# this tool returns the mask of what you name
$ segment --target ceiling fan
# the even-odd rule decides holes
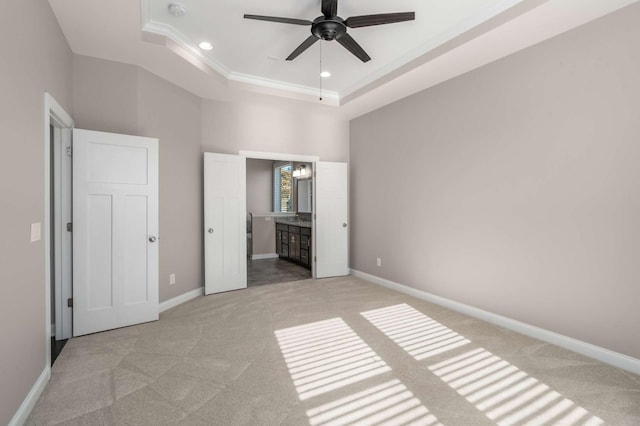
[[[337,15],[337,0],[322,0],[321,10],[322,15],[312,21],[308,20],[278,17],[245,14],[243,18],[298,25],[311,26],[311,35],[296,48],[285,60],[290,61],[294,59],[320,39],[328,41],[335,40],[363,62],[370,61],[370,57],[364,50],[347,32],[347,28],[356,28],[415,20],[415,12],[392,13],[368,15],[354,16],[344,19]]]

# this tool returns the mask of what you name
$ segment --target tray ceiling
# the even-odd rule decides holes
[[[321,0],[275,0],[270,2],[250,0],[179,0],[186,8],[185,16],[177,17],[169,13],[169,0],[48,0],[74,53],[138,65],[204,98],[228,99],[252,92],[319,103],[325,106],[339,106],[340,114],[354,117],[478,67],[628,5],[639,0],[397,0],[392,2],[379,0],[338,0],[338,15],[344,18],[369,14],[416,11],[415,21],[370,27],[349,29],[349,34],[371,55],[372,61],[363,63],[334,41],[318,42],[292,62],[283,60],[311,33],[309,27],[243,19],[244,13],[312,20],[321,15]],[[205,51],[197,47],[202,40],[213,44],[213,50]],[[331,78],[320,80],[320,69],[332,72]],[[324,100],[318,102],[320,81]]]

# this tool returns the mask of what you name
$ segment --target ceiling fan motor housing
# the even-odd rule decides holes
[[[336,16],[330,19],[325,18],[323,15],[314,20],[311,29],[311,33],[317,38],[328,41],[334,40],[339,38],[347,32],[347,28],[342,18]]]
[[[366,52],[347,32],[347,28],[357,28],[415,20],[415,12],[392,13],[352,16],[346,19],[337,16],[338,0],[321,0],[321,11],[323,15],[318,17],[313,21],[303,19],[245,14],[243,18],[297,25],[311,26],[311,34],[286,58],[287,62],[293,60],[313,45],[319,40],[331,41],[335,40],[364,63],[372,59]]]

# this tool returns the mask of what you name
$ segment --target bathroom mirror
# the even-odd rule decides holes
[[[298,213],[312,213],[312,179],[297,179],[297,193]]]

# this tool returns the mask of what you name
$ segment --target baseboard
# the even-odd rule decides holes
[[[252,260],[259,260],[268,259],[277,258],[280,256],[276,253],[271,253],[269,254],[258,254],[252,255]]]
[[[640,374],[640,360],[620,353],[616,352],[582,341],[525,323],[449,299],[439,296],[382,278],[356,270],[351,269],[351,275],[362,279],[412,296],[485,321],[536,339],[550,343],[636,374]]]
[[[203,295],[204,293],[204,288],[201,287],[168,300],[160,303],[159,306],[159,312],[161,313],[177,306],[188,301]]]
[[[8,424],[10,426],[22,426],[26,421],[46,386],[50,378],[51,370],[50,366],[47,366],[42,372],[13,417]]]

